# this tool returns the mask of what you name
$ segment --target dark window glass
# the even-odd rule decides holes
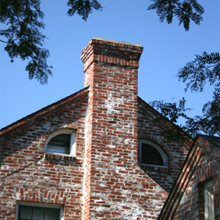
[[[20,205],[19,208],[18,216],[18,220],[60,220],[60,209],[50,208],[36,207],[32,206],[28,206]]]
[[[163,166],[164,164],[163,165],[163,160],[161,155],[156,148],[147,144],[143,143],[141,143],[141,163],[146,164],[155,165],[159,165]]]
[[[70,134],[61,134],[56,136],[50,140],[47,146],[46,152],[48,153],[52,153],[69,154],[70,152]]]

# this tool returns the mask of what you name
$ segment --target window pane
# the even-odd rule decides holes
[[[153,165],[159,165],[163,166],[164,165],[163,162],[162,156],[160,154],[157,150],[157,149],[147,144],[143,143],[141,145],[141,163]]]
[[[43,207],[37,206],[25,206],[21,205],[23,206],[19,206],[19,213],[18,220],[60,220],[60,209],[58,208]]]
[[[69,154],[70,152],[70,134],[61,134],[56,136],[50,140],[47,146],[47,148],[46,152],[50,153],[54,153]]]
[[[21,218],[24,219],[31,219],[32,210],[31,209],[27,209],[23,208],[21,210]]]
[[[56,210],[52,211],[45,211],[45,220],[58,220],[59,218],[59,212]]]
[[[44,220],[44,211],[43,210],[35,209],[33,211],[33,220]]]
[[[214,220],[214,208],[213,193],[213,187],[211,182],[210,182],[205,185],[205,219],[208,220]]]

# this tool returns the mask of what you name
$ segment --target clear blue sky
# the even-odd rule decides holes
[[[147,102],[155,100],[176,101],[185,96],[187,100],[187,107],[194,108],[190,115],[200,114],[203,103],[211,99],[212,93],[210,87],[205,88],[204,93],[184,93],[184,84],[178,81],[176,76],[179,69],[188,62],[193,60],[196,54],[201,54],[205,51],[210,52],[217,52],[220,48],[220,0],[198,0],[205,8],[204,18],[199,26],[191,23],[189,32],[186,32],[183,27],[178,25],[176,18],[172,24],[160,23],[157,15],[154,10],[148,11],[147,8],[151,2],[148,0],[116,0],[107,1],[99,0],[104,8],[103,11],[94,11],[89,17],[87,22],[84,21],[77,15],[70,17],[66,15],[68,8],[65,1],[61,0],[47,0],[41,2],[41,9],[45,14],[44,21],[46,28],[43,32],[47,37],[44,47],[49,49],[51,56],[48,60],[48,64],[53,66],[53,77],[50,77],[47,85],[42,86],[35,80],[30,81],[25,70],[26,62],[15,59],[14,63],[10,63],[10,59],[3,48],[4,44],[0,42],[0,128],[4,127],[26,116],[83,88],[83,82],[84,78],[83,69],[83,64],[80,58],[81,51],[92,37],[97,37],[139,44],[144,47],[140,62],[139,74],[138,95]]]

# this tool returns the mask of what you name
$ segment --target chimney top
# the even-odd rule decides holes
[[[107,63],[113,65],[117,65],[130,67],[137,68],[139,67],[139,60],[143,50],[143,47],[137,44],[111,40],[99,38],[96,38],[96,37],[91,39],[87,45],[82,51],[81,56],[81,60],[83,61],[84,65],[84,71],[94,62],[102,62]]]
[[[120,44],[134,46],[141,47],[141,45],[127,42],[112,40],[103,38],[93,37],[90,41],[86,46],[84,49],[94,40],[96,40],[104,42],[110,42],[108,43],[112,42],[110,43]]]

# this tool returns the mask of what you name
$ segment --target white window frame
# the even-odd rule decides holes
[[[213,220],[215,219],[214,214],[214,207],[213,190],[213,186],[212,182],[209,182],[204,185],[204,200],[205,216],[205,220]]]
[[[50,135],[47,139],[45,143],[44,150],[45,153],[47,149],[47,146],[50,140],[56,136],[63,134],[69,134],[71,135],[70,140],[70,152],[69,154],[65,154],[65,155],[76,156],[76,130],[67,129],[64,129],[57,131]],[[60,154],[55,152],[54,152],[56,154]]]
[[[140,142],[140,149],[139,153],[140,163],[142,165],[144,165],[156,167],[168,167],[168,158],[164,151],[156,144],[154,142],[147,140],[145,140],[141,139]],[[160,154],[162,158],[164,166],[158,165],[149,164],[141,163],[142,159],[142,154],[141,156],[142,148],[142,143],[148,144],[149,145],[155,148]]]
[[[64,220],[64,216],[63,218],[64,212],[64,206],[59,204],[55,204],[41,203],[31,202],[17,201],[16,208],[16,220],[18,220],[18,216],[19,206],[31,206],[36,207],[49,208],[60,209],[60,218],[58,219],[63,220]]]

